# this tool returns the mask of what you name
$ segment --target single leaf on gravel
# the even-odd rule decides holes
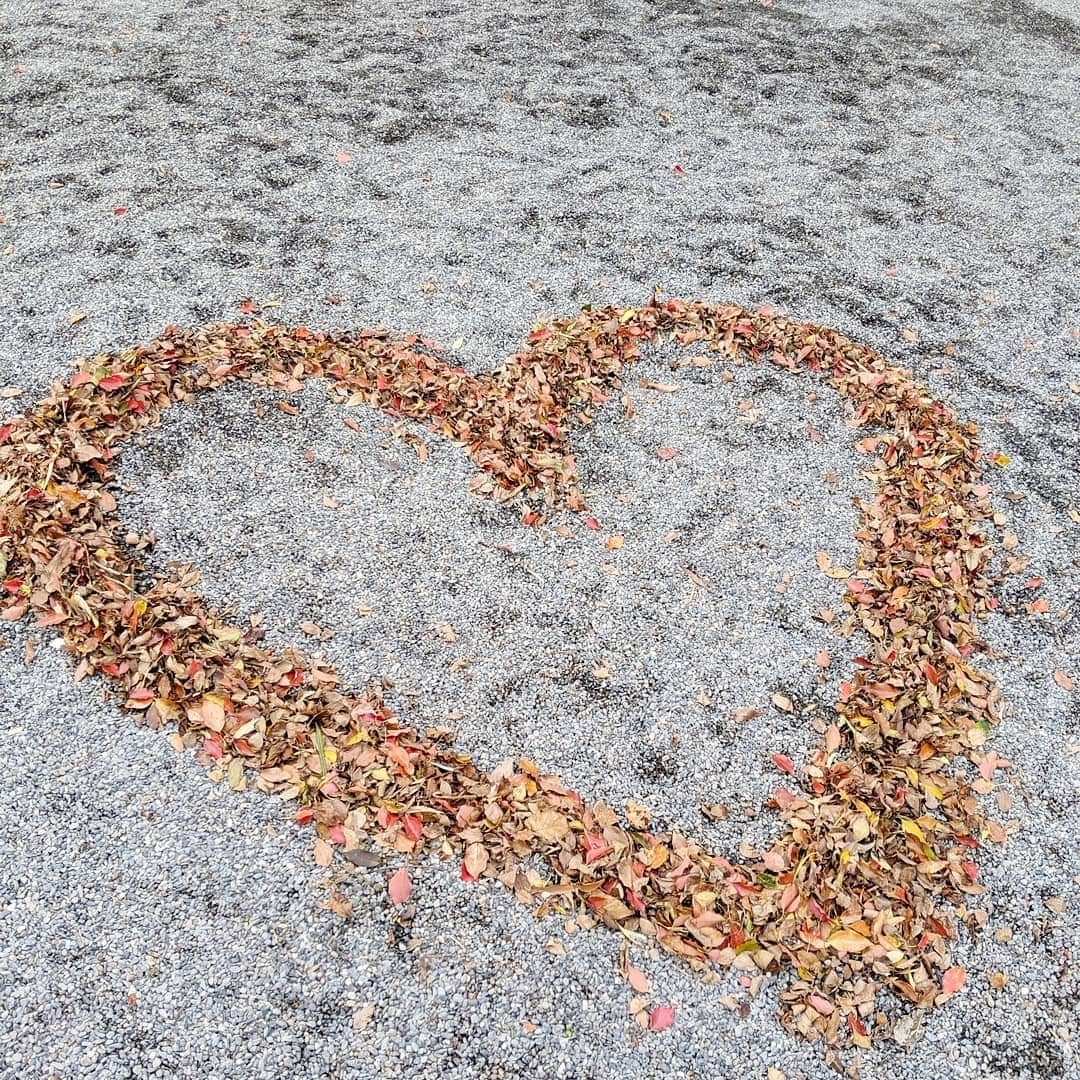
[[[407,868],[402,867],[388,879],[387,889],[390,900],[395,905],[400,905],[406,903],[412,895],[412,882]]]
[[[351,864],[355,866],[369,868],[381,865],[384,860],[382,856],[375,852],[361,849],[355,849],[344,852],[344,857]]]
[[[966,978],[966,970],[961,966],[953,966],[944,972],[942,979],[942,989],[943,993],[950,996],[956,993],[965,984]]]
[[[628,963],[626,964],[626,977],[629,984],[638,994],[646,994],[650,992],[651,987],[648,979],[644,972]]]
[[[332,845],[325,840],[320,838],[315,841],[314,848],[314,856],[316,864],[322,867],[328,867],[331,863],[333,859],[333,850]]]
[[[669,1005],[660,1005],[653,1008],[649,1014],[649,1029],[655,1032],[662,1031],[672,1026],[674,1022],[675,1014],[673,1006]]]
[[[1074,691],[1075,687],[1074,681],[1063,669],[1056,669],[1053,673],[1053,678],[1056,684],[1062,689],[1070,693]]]
[[[353,1028],[358,1031],[362,1031],[366,1029],[374,1015],[376,1006],[374,1002],[367,1002],[355,1011],[353,1018]]]
[[[778,709],[785,712],[790,713],[794,713],[794,706],[792,700],[785,695],[778,693],[771,694],[771,700],[774,706]]]
[[[657,457],[666,462],[672,460],[678,455],[678,451],[673,448],[661,446],[657,451]]]
[[[779,753],[772,753],[771,759],[775,766],[784,773],[790,774],[794,773],[794,766],[792,760],[786,755]]]

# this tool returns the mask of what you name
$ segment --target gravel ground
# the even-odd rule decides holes
[[[79,356],[152,337],[164,324],[235,318],[241,297],[281,300],[271,317],[315,326],[384,324],[437,336],[477,372],[499,362],[537,318],[594,303],[637,303],[655,283],[678,295],[763,303],[837,327],[916,369],[1013,460],[992,478],[1041,590],[1009,577],[986,635],[1003,655],[992,665],[1012,709],[994,744],[1013,763],[1008,846],[981,854],[989,920],[980,938],[957,945],[969,984],[912,1034],[862,1055],[867,1078],[1077,1076],[1079,697],[1052,681],[1057,669],[1080,681],[1078,407],[1076,192],[1078,24],[1056,3],[654,3],[417,5],[213,6],[31,0],[0,16],[0,383],[24,392],[0,402],[5,414],[27,407]],[[859,466],[836,399],[785,373],[669,367],[658,352],[641,374],[679,384],[671,395],[633,388],[634,420],[612,407],[578,441],[587,490],[604,531],[560,540],[466,494],[470,468],[462,452],[430,436],[424,461],[373,411],[353,410],[357,435],[314,386],[297,395],[295,418],[249,387],[178,408],[124,464],[127,520],[159,534],[154,562],[194,561],[215,601],[266,615],[271,640],[322,649],[354,683],[384,674],[395,706],[418,722],[451,722],[484,765],[523,752],[595,796],[637,800],[724,850],[769,834],[759,803],[776,782],[767,755],[805,752],[807,724],[767,707],[775,690],[802,704],[829,703],[860,642],[837,640],[812,614],[839,604],[840,588],[816,570],[814,552],[851,560]],[[630,1021],[616,938],[537,919],[496,886],[465,886],[452,865],[414,869],[416,921],[404,932],[387,908],[384,867],[355,871],[342,886],[356,907],[349,923],[320,909],[326,875],[280,803],[212,784],[196,763],[109,706],[92,680],[77,686],[48,639],[26,665],[27,628],[5,626],[0,668],[0,1067],[3,1077],[746,1076],[828,1077],[822,1050],[791,1041],[775,1023],[775,986],[752,998],[733,976],[708,984],[669,957],[632,952],[677,1020],[668,1032],[642,1035]],[[706,821],[700,802],[729,805],[727,821]],[[307,620],[335,632],[316,644],[298,628]],[[834,657],[822,679],[812,657],[824,645]],[[747,705],[763,715],[738,725],[731,714]],[[1050,601],[1046,615],[1024,609],[1035,594]]]

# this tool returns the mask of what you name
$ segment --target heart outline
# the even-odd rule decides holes
[[[115,499],[106,491],[119,444],[154,421],[168,405],[236,378],[298,390],[300,377],[328,376],[383,410],[425,421],[464,444],[483,471],[476,490],[505,499],[532,499],[521,520],[538,527],[551,507],[585,508],[568,439],[576,410],[599,407],[643,342],[665,332],[729,353],[739,348],[790,369],[831,367],[833,384],[856,403],[858,423],[893,419],[893,434],[863,439],[863,450],[884,448],[875,475],[879,497],[908,480],[923,487],[934,468],[941,474],[931,515],[916,524],[932,543],[951,538],[940,581],[933,560],[913,566],[900,584],[882,581],[873,553],[872,516],[864,504],[862,570],[849,581],[847,601],[873,637],[901,589],[961,597],[968,610],[934,616],[938,643],[917,666],[919,709],[941,709],[961,727],[940,730],[947,759],[982,746],[957,737],[996,722],[998,691],[965,661],[979,643],[972,619],[992,605],[985,593],[986,544],[977,523],[992,518],[974,425],[958,425],[950,411],[899,370],[834,331],[792,322],[772,312],[654,298],[640,309],[609,308],[534,327],[525,350],[488,375],[474,377],[439,360],[434,344],[412,335],[394,343],[381,330],[330,335],[257,323],[181,332],[171,327],[151,345],[89,361],[45,402],[0,430],[0,462],[11,474],[0,486],[0,540],[13,549],[17,600],[0,614],[9,620],[36,612],[39,625],[58,625],[80,660],[76,678],[95,670],[124,690],[126,708],[203,733],[203,759],[231,756],[230,777],[252,757],[262,762],[256,787],[311,798],[298,816],[335,842],[365,830],[409,854],[438,842],[464,853],[463,876],[496,875],[525,899],[572,896],[611,925],[648,927],[662,946],[698,965],[708,961],[773,971],[784,961],[810,972],[785,991],[787,1027],[838,1042],[842,1018],[854,1043],[869,1041],[854,986],[868,974],[921,1005],[949,996],[930,975],[947,964],[948,917],[936,902],[979,890],[969,866],[954,855],[985,824],[962,780],[943,790],[941,771],[911,764],[936,759],[941,746],[924,738],[914,753],[891,750],[877,764],[933,785],[916,797],[894,776],[866,789],[866,773],[836,754],[860,749],[856,725],[895,710],[912,680],[885,652],[841,688],[840,716],[802,774],[809,799],[778,788],[773,800],[790,832],[755,863],[735,865],[675,834],[657,839],[647,819],[623,829],[612,810],[585,802],[528,761],[508,762],[485,777],[439,735],[421,737],[399,724],[379,698],[341,696],[335,672],[288,649],[275,658],[217,618],[194,591],[197,579],[181,571],[161,577],[142,597],[134,592],[135,561],[121,546]],[[888,891],[867,893],[854,917],[831,896],[802,894],[797,879],[815,846],[796,842],[819,826],[803,820],[816,788],[842,796],[852,774],[860,777],[863,811],[891,858],[922,845],[923,865],[893,902],[913,915],[920,935],[898,937]],[[337,764],[347,759],[390,785],[429,764],[461,787],[442,792],[442,818],[455,808],[452,825],[406,810],[377,787],[346,809]],[[529,846],[522,834],[537,840],[561,883],[530,882],[517,865]],[[144,671],[132,668],[123,651],[141,638],[157,652]],[[509,813],[519,827],[492,858],[489,835]],[[253,672],[274,692],[256,707],[243,704]],[[619,847],[635,855],[607,880],[597,876]],[[184,676],[173,661],[178,637],[197,654]],[[184,690],[178,704],[147,687],[150,676]],[[928,462],[935,448],[953,457],[952,473]],[[903,817],[904,808],[928,806],[947,814]],[[306,693],[327,713],[295,710]],[[279,735],[273,755],[262,754],[266,733]],[[955,842],[947,853],[935,846],[941,832]],[[247,667],[239,681],[232,672],[237,658]],[[93,584],[98,608],[84,597]],[[897,733],[881,730],[881,747]]]

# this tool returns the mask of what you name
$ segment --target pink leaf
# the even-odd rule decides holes
[[[790,758],[785,755],[778,753],[773,753],[771,758],[775,766],[784,773],[791,774],[794,772],[794,768],[793,763]]]
[[[646,974],[627,962],[626,969],[626,974],[627,980],[631,987],[639,994],[647,994],[650,990],[650,984]]]
[[[662,447],[664,446],[658,448],[657,455],[661,460],[668,461],[672,460],[678,455],[678,451],[670,447]]]
[[[942,978],[942,989],[945,994],[951,995],[956,993],[965,984],[966,976],[966,970],[961,966],[954,966],[945,971]]]
[[[660,1005],[651,1010],[649,1016],[649,1028],[653,1031],[662,1031],[672,1026],[674,1022],[675,1013],[673,1006],[669,1005]]]
[[[412,882],[406,867],[402,867],[391,876],[387,884],[387,889],[391,902],[396,905],[401,905],[408,901],[412,893]]]

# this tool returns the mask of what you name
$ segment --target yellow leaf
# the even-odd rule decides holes
[[[906,819],[901,819],[901,827],[904,833],[914,837],[921,841],[925,842],[926,838],[921,828],[914,820]]]
[[[873,943],[869,939],[854,931],[845,929],[834,931],[826,941],[832,948],[851,953],[860,953],[871,947]]]

